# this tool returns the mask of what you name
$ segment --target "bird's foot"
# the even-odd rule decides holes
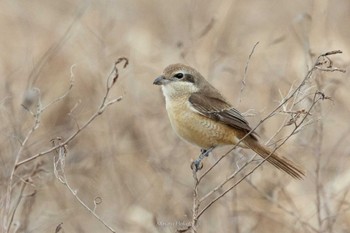
[[[201,153],[198,158],[194,161],[192,162],[191,167],[192,170],[196,170],[194,171],[196,172],[202,169],[203,167],[203,165],[201,161],[206,157],[208,157],[209,153],[215,148],[211,148],[209,149],[201,149]]]

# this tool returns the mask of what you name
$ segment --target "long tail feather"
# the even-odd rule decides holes
[[[272,151],[268,148],[260,144],[256,139],[249,137],[244,140],[245,144],[263,158],[267,158],[266,160],[277,168],[283,170],[294,178],[298,179],[302,179],[305,175],[304,171],[301,167],[290,160],[282,156],[277,155],[275,151],[272,155],[271,153]]]

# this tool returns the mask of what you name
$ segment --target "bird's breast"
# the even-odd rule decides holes
[[[236,141],[238,141],[234,129],[224,124],[209,118],[201,114],[193,108],[187,98],[179,98],[176,100],[166,100],[166,106],[168,114],[172,127],[178,136],[191,143],[197,145],[202,148],[208,148],[220,145],[224,145],[235,144]]]

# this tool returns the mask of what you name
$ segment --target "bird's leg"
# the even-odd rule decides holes
[[[192,170],[195,169],[195,171],[201,170],[203,166],[204,165],[200,162],[206,157],[208,157],[209,153],[215,148],[213,147],[212,147],[208,149],[201,149],[201,153],[197,159],[192,163],[191,168]]]

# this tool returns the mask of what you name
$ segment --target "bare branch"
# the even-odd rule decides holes
[[[316,233],[319,233],[319,231],[314,227],[310,224],[308,222],[304,221],[296,214],[298,212],[291,210],[287,209],[285,206],[276,201],[270,196],[261,190],[248,179],[245,179],[245,181],[249,184],[267,200],[274,204],[275,205],[286,213],[293,217],[301,224],[308,227],[309,228]]]
[[[55,99],[49,103],[41,109],[41,112],[45,111],[46,109],[56,103],[61,101],[62,100],[69,94],[72,89],[74,85],[74,75],[73,70],[76,66],[75,64],[71,66],[71,77],[69,82],[69,86],[65,93],[64,93],[59,97]]]
[[[10,176],[8,186],[7,184],[7,189],[5,207],[5,212],[8,214],[5,214],[5,224],[7,224],[6,232],[9,232],[10,228],[9,224],[13,221],[12,220],[7,223],[8,220],[6,216],[9,216],[10,212],[11,199],[12,195],[12,191],[16,166],[25,147],[29,139],[37,128],[39,127],[41,114],[41,108],[40,99],[37,106],[37,112],[35,115],[35,121],[33,125],[29,131],[27,133],[23,141],[21,142],[20,147],[15,157],[15,162],[13,167],[12,168]]]
[[[64,185],[65,185],[78,202],[86,209],[99,221],[110,231],[115,233],[116,231],[103,220],[96,212],[96,206],[102,202],[102,198],[99,197],[94,199],[94,209],[89,208],[87,204],[78,196],[78,192],[72,188],[67,179],[65,173],[65,159],[67,155],[68,151],[66,145],[64,145],[59,142],[62,139],[55,139],[57,140],[52,140],[53,144],[57,146],[59,146],[56,151],[56,155],[55,155],[53,160],[54,162],[54,173],[56,178]]]
[[[243,92],[246,85],[246,80],[248,69],[250,62],[252,56],[255,50],[255,49],[259,43],[259,42],[260,41],[256,42],[251,51],[251,53],[250,53],[247,61],[246,64],[244,71],[244,75],[242,81],[241,80],[241,85],[239,97],[238,105],[241,103]]]
[[[70,136],[63,142],[62,141],[62,145],[66,145],[70,142],[83,130],[93,121],[100,115],[104,112],[107,107],[113,104],[122,100],[121,96],[117,98],[110,101],[106,101],[109,96],[110,90],[114,83],[113,82],[109,85],[107,85],[107,89],[102,101],[97,111],[80,127]],[[38,153],[28,158],[18,162],[16,161],[15,165],[15,169],[24,164],[34,160],[37,158],[47,154],[59,148],[60,144],[50,148],[44,151]],[[116,81],[118,77],[118,70],[116,65],[120,63],[121,61],[125,61],[123,68],[124,67],[125,69],[128,63],[126,58],[120,58],[115,64],[115,65],[112,71],[107,80],[107,84],[111,79],[113,73],[116,73],[115,74],[112,79]]]
[[[39,127],[42,113],[49,107],[54,104],[63,100],[69,93],[74,85],[74,75],[73,71],[74,65],[72,66],[71,71],[71,75],[70,84],[67,91],[64,94],[50,102],[50,103],[43,107],[41,103],[40,90],[36,88],[37,92],[36,109],[35,113],[33,113],[27,108],[26,108],[34,117],[34,121],[33,125],[27,133],[24,138],[20,143],[20,147],[15,157],[15,160],[11,171],[9,180],[7,186],[4,209],[0,211],[4,212],[4,226],[5,232],[9,233],[13,220],[14,214],[17,208],[16,206],[11,215],[12,195],[13,189],[16,184],[14,180],[16,170],[22,165],[30,162],[35,160],[43,155],[45,155],[53,151],[60,151],[64,148],[66,148],[68,143],[70,142],[83,130],[94,120],[105,111],[107,107],[123,99],[120,97],[110,100],[108,100],[109,94],[112,87],[115,83],[119,75],[117,65],[122,62],[124,62],[123,66],[125,69],[128,63],[127,58],[120,58],[115,64],[112,72],[115,72],[115,75],[110,79],[111,75],[106,82],[110,81],[110,84],[107,85],[107,89],[102,101],[99,107],[95,113],[80,127],[74,132],[65,140],[61,140],[58,145],[54,145],[50,148],[44,151],[38,153],[28,158],[20,160],[24,150],[30,138],[31,138],[35,131]],[[99,202],[97,199],[96,206]],[[64,160],[60,160],[60,162],[64,162]],[[75,198],[79,200],[79,196]]]

